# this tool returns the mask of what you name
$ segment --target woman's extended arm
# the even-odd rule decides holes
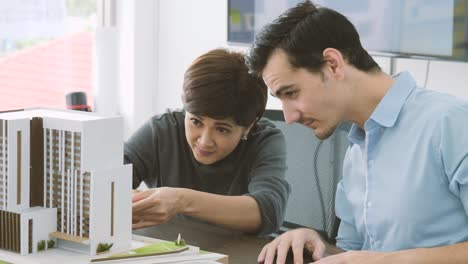
[[[250,233],[254,233],[260,228],[262,221],[259,206],[254,198],[246,195],[234,196],[219,195],[183,188],[162,187],[151,189],[133,195],[133,228],[135,229],[164,223],[171,219],[175,214],[180,213],[201,219],[208,222],[228,228]]]

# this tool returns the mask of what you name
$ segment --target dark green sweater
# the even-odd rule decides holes
[[[283,221],[285,209],[290,190],[289,184],[284,179],[286,167],[285,161],[286,157],[284,135],[267,119],[261,118],[246,141],[241,141],[234,151],[222,160],[210,165],[203,165],[195,159],[185,137],[184,112],[180,111],[168,111],[167,113],[153,117],[134,134],[125,144],[125,163],[133,163],[133,188],[138,187],[142,181],[150,188],[166,186],[188,188],[205,192],[224,195],[248,195],[256,199],[260,207],[262,219],[262,226],[257,235],[265,235],[277,231]]]

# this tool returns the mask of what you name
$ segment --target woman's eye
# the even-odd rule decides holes
[[[201,124],[201,122],[197,119],[194,118],[190,119],[192,124],[195,126],[200,126]]]
[[[217,131],[221,133],[226,134],[230,133],[230,130],[223,128],[217,128]]]

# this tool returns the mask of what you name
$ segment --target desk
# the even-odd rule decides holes
[[[168,223],[159,226],[146,228],[134,231],[133,233],[144,236],[173,241],[177,238],[179,232],[188,244],[200,247],[200,249],[228,255],[230,264],[252,264],[257,263],[257,257],[264,245],[270,241],[266,238],[260,238],[243,234],[240,232],[232,231],[190,219],[177,217],[173,219]]]

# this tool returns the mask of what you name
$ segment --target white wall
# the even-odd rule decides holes
[[[150,116],[155,113],[156,84],[158,75],[157,70],[157,48],[158,20],[159,16],[158,12],[159,0],[137,0],[139,1],[118,0],[118,19],[119,61],[119,89],[116,89],[119,94],[119,105],[118,113],[124,117],[124,137],[127,138],[133,130],[137,128]]]
[[[227,0],[159,0],[159,22],[157,48],[159,57],[157,62],[158,66],[157,97],[155,103],[157,112],[163,112],[167,108],[182,107],[181,96],[184,72],[194,59],[203,53],[211,49],[226,46],[227,26]]]
[[[426,88],[427,88],[451,94],[464,99],[464,100],[468,100],[468,81],[468,63],[438,60],[404,59],[398,59],[396,65],[396,71],[409,70],[416,78],[418,84],[423,85],[423,79],[427,78],[426,83],[427,81]],[[424,74],[427,70],[428,75]]]
[[[181,95],[184,71],[196,57],[211,49],[219,47],[228,47],[227,40],[227,0],[140,0],[138,1],[121,1],[123,2],[138,2],[141,10],[125,9],[125,12],[133,12],[133,16],[147,18],[144,23],[136,21],[135,27],[143,33],[151,35],[156,32],[155,38],[149,38],[150,43],[155,43],[151,49],[147,44],[141,44],[136,37],[135,45],[146,45],[146,56],[141,58],[143,67],[139,67],[147,75],[154,72],[153,81],[141,82],[140,85],[147,86],[146,90],[135,93],[140,96],[132,99],[133,104],[137,105],[141,104],[140,110],[133,114],[134,120],[128,127],[130,132],[139,127],[151,114],[164,112],[164,109],[181,107]],[[468,91],[463,84],[468,82],[468,63],[432,61],[428,64],[427,59],[394,59],[391,65],[389,59],[376,57],[378,62],[387,72],[409,70],[420,85],[427,83],[427,87],[433,89],[454,94],[460,97],[468,99]],[[269,100],[268,107],[277,109],[282,106],[276,99]],[[151,22],[151,16],[148,10],[153,10],[155,19]],[[245,50],[245,47],[230,47],[234,49]],[[430,73],[426,79],[426,70]],[[138,73],[137,69],[132,71]]]

